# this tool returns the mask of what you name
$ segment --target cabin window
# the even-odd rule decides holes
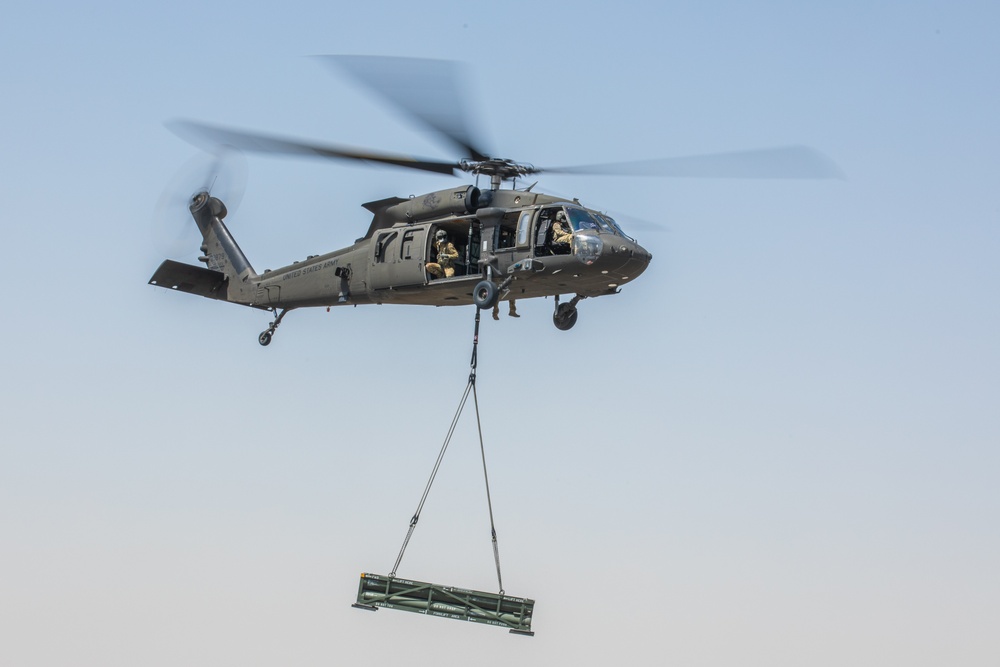
[[[530,231],[532,212],[530,211],[523,211],[520,215],[517,228],[517,245],[522,246],[528,243]]]
[[[386,253],[389,246],[399,233],[396,232],[391,232],[380,235],[375,245],[375,252],[374,263],[384,263],[386,260]]]
[[[402,237],[401,250],[401,259],[412,259],[412,250],[417,234],[417,230],[407,230]]]
[[[495,245],[494,246],[497,250],[504,249],[513,248],[515,244],[515,235],[518,218],[518,212],[508,212],[501,220],[495,229],[494,236]]]

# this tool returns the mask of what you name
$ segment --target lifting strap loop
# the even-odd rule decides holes
[[[415,512],[393,568],[388,577],[394,578],[414,530],[419,520],[420,514],[428,496],[461,415],[471,391],[475,410],[489,513],[492,544],[496,566],[500,595],[504,594],[500,565],[499,552],[491,499],[480,416],[475,385],[476,380],[477,354],[481,311],[477,306],[476,311],[473,344],[468,382],[458,408],[453,418],[442,446]]]

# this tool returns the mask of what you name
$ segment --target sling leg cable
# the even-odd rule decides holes
[[[415,512],[410,521],[408,530],[389,578],[394,578],[408,544],[418,522],[420,514],[437,474],[469,395],[471,391],[473,396],[486,490],[490,521],[492,543],[497,573],[500,594],[504,595],[497,540],[489,484],[480,416],[475,385],[476,381],[477,355],[481,310],[476,308],[474,337],[469,379],[458,408],[453,418],[442,446]]]

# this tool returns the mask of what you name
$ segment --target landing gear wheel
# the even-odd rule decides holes
[[[280,311],[274,321],[269,325],[267,329],[258,336],[258,341],[261,346],[268,346],[272,339],[285,314],[292,309],[287,308]]]
[[[498,300],[499,294],[499,289],[496,284],[488,280],[483,280],[476,285],[473,291],[473,300],[476,306],[481,310],[492,309]]]
[[[559,305],[553,316],[553,322],[557,329],[564,331],[571,329],[575,325],[578,316],[578,312],[576,307],[568,303],[564,303]]]

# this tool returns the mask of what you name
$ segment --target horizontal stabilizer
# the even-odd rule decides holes
[[[223,273],[205,268],[186,264],[166,259],[159,267],[149,281],[149,284],[214,299],[227,300],[226,277]]]

